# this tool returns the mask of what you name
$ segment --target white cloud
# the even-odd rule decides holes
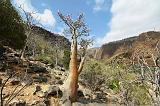
[[[95,5],[93,9],[95,11],[99,11],[103,9],[103,6],[105,2],[105,0],[95,0]]]
[[[102,39],[103,43],[103,44],[108,42],[122,39],[133,36],[137,35],[140,33],[156,29],[156,30],[160,30],[160,0],[112,0],[113,2],[111,9],[112,17],[112,18],[109,24],[110,30],[110,32],[106,34],[106,36]]]
[[[41,24],[46,27],[52,27],[52,29],[55,25],[56,21],[53,15],[51,10],[49,9],[44,9],[44,11],[42,13],[38,12],[38,10],[33,7],[31,3],[31,0],[14,0],[13,3],[17,6],[21,6],[25,11],[30,12],[34,12],[37,14],[33,14],[33,16],[35,19],[37,21]]]
[[[17,6],[19,7],[20,5],[25,11],[32,12],[30,11],[35,11],[35,8],[31,5],[31,1],[29,0],[13,0],[13,3]]]
[[[93,8],[93,11],[96,12],[103,10],[107,10],[108,9],[110,4],[109,1],[110,0],[95,0],[95,4]]]
[[[51,11],[52,10],[46,9],[45,9],[43,13],[37,13],[35,17],[37,16],[37,20],[41,21],[39,22],[46,26],[49,26],[47,25],[51,26],[55,26],[55,24],[56,22],[54,17]]]

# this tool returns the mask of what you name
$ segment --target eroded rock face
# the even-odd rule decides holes
[[[135,53],[139,53],[137,54],[142,55],[148,59],[151,56],[149,55],[152,50],[152,54],[154,54],[154,56],[157,56],[156,49],[155,51],[156,45],[158,48],[160,51],[160,43],[158,46],[157,45],[158,41],[159,39],[160,41],[160,32],[150,31],[151,32],[146,32],[141,34],[138,36],[132,37],[117,41],[113,42],[107,43],[101,46],[96,54],[98,55],[94,56],[95,58],[100,60],[103,59],[114,57],[116,56],[123,55],[123,57],[131,58]],[[152,62],[149,63],[152,64]]]

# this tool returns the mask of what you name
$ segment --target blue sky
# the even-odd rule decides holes
[[[20,5],[27,11],[31,12],[37,12],[34,16],[46,29],[56,33],[62,33],[65,27],[64,23],[60,21],[59,17],[57,15],[57,11],[59,10],[64,14],[72,14],[73,18],[76,18],[82,11],[85,15],[85,18],[84,16],[85,22],[86,22],[90,29],[90,35],[95,37],[94,38],[94,42],[95,40],[94,46],[96,47],[108,42],[118,40],[137,35],[140,33],[147,31],[154,30],[158,30],[159,32],[160,26],[160,0],[107,0],[13,0],[13,4],[17,7]]]

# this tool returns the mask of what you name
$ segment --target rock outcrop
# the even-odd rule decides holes
[[[140,56],[140,57],[151,58],[151,54],[152,54],[156,57],[158,56],[158,52],[156,51],[160,50],[160,32],[150,31],[151,32],[146,32],[141,34],[138,36],[132,37],[117,41],[108,43],[101,46],[103,47],[99,48],[98,53],[96,53],[96,56],[94,56],[96,59],[103,60],[109,59],[113,57],[124,56],[122,57],[128,58],[130,59],[135,57],[136,54]]]

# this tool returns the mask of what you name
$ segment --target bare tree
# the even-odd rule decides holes
[[[21,85],[21,83],[18,84],[13,90],[9,96],[7,100],[5,100],[4,99],[3,95],[3,91],[5,87],[9,80],[15,77],[17,77],[15,76],[21,73],[16,72],[18,73],[10,74],[3,84],[2,85],[1,90],[0,88],[1,93],[0,94],[1,106],[8,106],[11,101],[15,98],[17,98],[15,97],[22,92],[20,91],[24,91],[22,90],[26,89],[26,87],[27,87],[33,82],[30,82],[30,81],[25,84],[26,85]],[[27,79],[24,79],[28,77],[27,72],[26,75],[25,74],[22,80],[22,81],[25,80]],[[5,101],[5,103],[3,102]]]
[[[155,46],[155,49],[148,51],[148,54],[150,58],[149,59],[145,58],[145,54],[143,53],[134,53],[134,58],[137,59],[138,63],[138,65],[140,68],[141,81],[143,84],[147,83],[149,85],[153,85],[151,86],[150,87],[150,91],[148,88],[148,93],[152,99],[153,104],[160,103],[160,65],[159,63],[160,59],[159,55],[160,57],[160,51],[159,53],[160,49],[158,48],[159,46],[159,42],[158,40]],[[151,89],[153,92],[155,93],[151,93]]]
[[[33,17],[33,14],[36,14],[33,12],[29,12],[25,11],[21,6],[19,8],[23,11],[25,20],[25,25],[26,39],[25,44],[21,52],[21,54],[20,58],[23,59],[24,59],[24,56],[27,45],[29,41],[30,36],[31,38],[32,32],[32,28],[33,26],[35,21]]]
[[[65,99],[72,103],[73,102],[77,101],[77,94],[78,82],[78,78],[79,74],[82,70],[85,58],[83,58],[79,66],[79,69],[78,66],[77,58],[78,46],[78,38],[82,37],[83,36],[88,36],[89,34],[89,30],[85,23],[84,24],[83,18],[83,14],[80,14],[78,17],[78,19],[74,20],[71,18],[71,15],[64,16],[61,12],[58,12],[58,14],[62,21],[69,27],[68,31],[71,36],[71,48],[70,61],[69,68],[70,72],[68,78],[64,84],[64,93],[66,93],[65,95]],[[90,43],[90,42],[86,40],[82,40],[81,44],[83,51],[84,49],[84,55],[86,52],[87,48]],[[85,57],[85,55],[82,56]]]

